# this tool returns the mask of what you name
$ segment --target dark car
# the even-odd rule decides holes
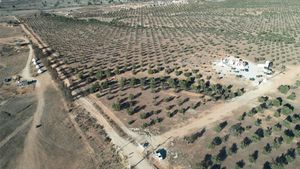
[[[36,124],[36,128],[38,128],[42,126],[42,124],[38,124],[37,126]]]

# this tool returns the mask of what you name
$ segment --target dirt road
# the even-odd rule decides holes
[[[134,166],[139,169],[151,169],[153,168],[149,162],[144,157],[142,153],[142,151],[139,151],[139,147],[130,142],[131,141],[126,140],[118,135],[106,120],[98,111],[88,99],[84,98],[81,98],[76,102],[85,108],[93,117],[97,119],[99,123],[103,126],[108,135],[111,139],[113,144],[117,145],[120,148],[124,155],[128,156],[129,165]]]
[[[42,85],[37,85],[35,88],[36,95],[37,99],[37,107],[36,111],[33,116],[33,121],[25,140],[23,153],[20,157],[17,169],[18,168],[22,169],[35,168],[42,168],[42,164],[40,164],[38,159],[43,153],[40,152],[39,145],[37,137],[38,137],[38,131],[39,129],[35,126],[41,124],[41,119],[44,109],[45,102],[44,97],[44,92],[47,88],[47,87],[46,83]],[[34,56],[34,54],[33,49],[31,45],[29,45],[30,53],[29,51],[29,56],[25,67],[21,74],[22,77],[28,79],[33,79],[33,78],[30,73],[30,64],[31,60]],[[46,81],[52,80],[50,79],[43,79]],[[36,83],[39,84],[39,81]],[[44,77],[46,78],[46,74]]]
[[[127,125],[126,127],[122,121],[121,123],[121,121],[110,108],[109,108],[98,99],[94,96],[90,96],[91,99],[89,99],[90,103],[92,101],[94,102],[101,107],[104,112],[121,128],[124,132],[132,138],[136,140],[141,140],[142,138],[141,136],[131,130],[127,128]]]
[[[31,76],[30,69],[30,64],[33,57],[34,59],[34,53],[33,48],[31,44],[28,45],[29,49],[29,54],[26,64],[25,68],[23,69],[20,75],[23,77],[21,78],[30,79],[34,77]]]

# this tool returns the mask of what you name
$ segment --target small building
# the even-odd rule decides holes
[[[264,68],[270,70],[272,70],[273,64],[273,62],[271,61],[266,61],[265,66]]]
[[[254,86],[259,86],[257,85],[261,84],[261,79],[268,79],[274,72],[272,69],[273,65],[273,61],[266,61],[265,63],[259,64],[253,63],[249,61],[239,58],[232,56],[226,56],[226,57],[219,60],[213,64],[215,69],[219,74],[222,77],[227,74],[232,74],[236,76],[237,77],[244,77],[248,80],[252,81]]]
[[[159,158],[157,159],[161,160],[165,159],[167,155],[167,151],[163,148],[156,150],[154,154],[156,158]]]
[[[230,67],[235,70],[240,71],[245,71],[249,69],[249,64],[248,62],[243,60],[239,58],[235,58],[235,57],[230,56],[221,60],[222,66],[226,66]]]
[[[41,61],[39,60],[31,62],[35,65],[37,65],[41,64]]]
[[[32,62],[40,62],[40,59],[38,58],[32,58]]]
[[[37,72],[39,74],[43,73],[45,71],[41,69],[38,69]]]
[[[42,65],[43,66],[41,66],[37,69],[37,73],[40,74],[48,70],[47,69],[47,68]]]
[[[273,64],[273,62],[271,61],[267,61],[263,64],[258,64],[258,67],[262,67],[269,70],[272,70]]]
[[[38,60],[40,60],[36,58],[32,58],[32,62],[35,66],[37,63]]]

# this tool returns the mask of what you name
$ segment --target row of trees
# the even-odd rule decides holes
[[[91,93],[99,91],[101,92],[107,89],[112,89],[119,86],[120,91],[127,87],[133,88],[139,86],[143,89],[150,88],[153,93],[159,88],[165,90],[171,88],[175,89],[175,91],[185,90],[198,93],[202,93],[206,95],[211,96],[214,100],[225,99],[229,99],[238,96],[242,95],[245,91],[243,89],[239,89],[233,92],[232,86],[224,86],[220,84],[212,84],[210,81],[200,80],[196,82],[194,78],[181,79],[173,78],[166,76],[167,77],[149,78],[135,78],[135,77],[127,79],[125,78],[121,78],[117,81],[111,81],[105,80],[101,82],[102,83],[97,82],[92,85],[89,90]]]
[[[43,52],[38,46],[34,45],[33,44],[33,48],[36,58],[40,59],[47,69],[51,75],[51,76],[53,79],[58,85],[66,101],[70,102],[73,101],[73,96],[72,96],[70,88],[68,88],[64,82],[60,80],[60,78],[56,70],[51,65],[53,64],[47,59],[47,55],[48,56],[52,54],[50,51],[45,54]]]

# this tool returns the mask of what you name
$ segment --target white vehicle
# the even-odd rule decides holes
[[[38,69],[37,73],[40,74],[44,72],[42,69]]]
[[[271,75],[273,72],[272,71],[268,69],[264,69],[264,73],[268,75]]]

